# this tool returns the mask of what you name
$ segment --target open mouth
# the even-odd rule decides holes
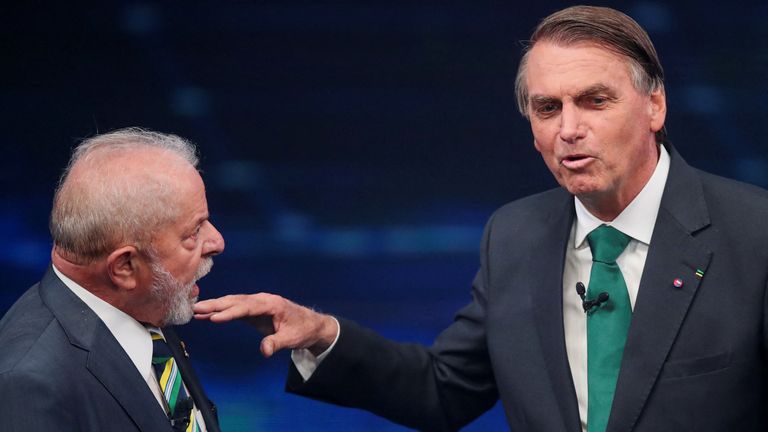
[[[583,168],[594,160],[594,158],[588,155],[580,154],[576,154],[574,155],[570,155],[565,157],[561,160],[561,164],[565,167],[569,169],[578,169]]]

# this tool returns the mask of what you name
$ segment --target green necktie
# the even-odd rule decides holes
[[[609,296],[608,300],[599,306],[590,310],[587,315],[588,367],[588,411],[587,422],[588,432],[605,432],[612,404],[628,330],[631,321],[632,311],[625,281],[616,261],[631,239],[614,228],[606,225],[602,225],[590,233],[587,238],[593,257],[589,286],[587,292],[587,298],[596,299],[600,293],[606,292]]]

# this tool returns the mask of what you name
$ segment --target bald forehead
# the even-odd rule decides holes
[[[194,167],[182,157],[169,150],[147,146],[129,148],[112,148],[106,147],[96,148],[84,155],[73,165],[70,177],[80,177],[103,176],[111,179],[130,177],[161,176],[169,176],[174,177],[181,172],[188,171],[197,172]]]

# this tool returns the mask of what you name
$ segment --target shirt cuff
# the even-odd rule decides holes
[[[308,349],[295,349],[291,351],[291,358],[297,370],[305,382],[310,379],[310,378],[320,364],[327,356],[335,346],[340,336],[340,325],[338,321],[335,317],[332,317],[337,327],[337,334],[332,344],[323,352],[317,356],[313,355]]]

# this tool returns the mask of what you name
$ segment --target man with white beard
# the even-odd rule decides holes
[[[212,267],[212,256],[224,251],[224,239],[210,222],[203,181],[196,168],[198,161],[194,145],[177,136],[130,128],[88,138],[76,148],[55,194],[50,224],[53,239],[52,262],[46,275],[20,298],[0,322],[0,431],[26,431],[220,431],[214,410],[192,370],[184,347],[170,326],[188,323],[199,292],[196,281],[206,275]]]

